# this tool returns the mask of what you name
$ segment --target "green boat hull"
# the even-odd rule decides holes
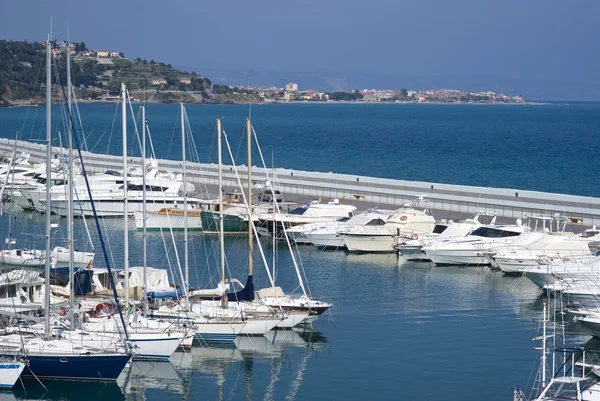
[[[243,233],[248,231],[247,222],[239,216],[224,214],[223,217],[224,233]],[[207,211],[201,211],[201,222],[203,231],[207,233],[219,233],[219,212]]]

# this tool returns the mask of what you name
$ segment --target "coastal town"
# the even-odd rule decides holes
[[[266,102],[312,102],[343,101],[376,103],[381,102],[414,103],[524,103],[522,96],[509,96],[491,91],[479,92],[466,92],[454,89],[415,90],[399,89],[357,89],[350,92],[339,92],[327,93],[310,89],[306,90],[300,90],[298,84],[290,81],[284,88],[254,88]]]
[[[342,88],[328,92],[302,87],[297,82],[289,82],[283,87],[260,87],[225,85],[216,84],[198,72],[185,72],[165,63],[140,58],[128,59],[123,52],[113,49],[89,49],[84,42],[51,41],[51,53],[63,75],[68,51],[74,63],[73,69],[74,87],[77,97],[83,102],[107,102],[118,101],[121,82],[125,82],[135,100],[151,103],[182,103],[195,104],[202,103],[219,104],[331,102],[390,103],[455,103],[459,104],[478,103],[526,103],[522,96],[510,96],[492,91],[471,92],[454,89],[387,89],[373,88],[346,90]],[[0,65],[0,70],[6,70],[7,84],[0,88],[0,105],[7,106],[38,104],[42,101],[40,94],[36,93],[32,84],[41,59],[38,54],[46,43],[6,42],[7,56]]]

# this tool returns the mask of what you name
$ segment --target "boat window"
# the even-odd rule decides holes
[[[385,224],[386,222],[380,218],[378,218],[370,221],[365,225],[368,226],[380,226]]]
[[[8,295],[8,297],[16,297],[16,285],[9,285],[7,289]]]
[[[6,298],[7,291],[6,286],[1,286],[0,289],[0,298]]]
[[[39,173],[31,172],[29,173],[24,174],[24,177],[33,177],[37,174]]]
[[[481,227],[473,231],[471,235],[476,236],[491,238],[500,238],[517,236],[521,234],[521,233],[487,227]]]
[[[17,174],[22,173],[27,171],[29,170],[21,169],[11,169],[13,170],[3,172],[2,175],[11,174]]]
[[[306,205],[304,205],[297,208],[296,208],[289,212],[289,214],[300,215],[304,214],[308,208]]]
[[[432,233],[436,234],[440,234],[448,228],[448,226],[443,224],[436,224],[434,228],[432,232]]]
[[[120,173],[116,171],[110,170],[106,170],[104,174],[106,175],[115,176],[122,176],[122,173]]]
[[[600,232],[600,231],[585,230],[581,235],[581,237],[585,238],[589,238],[598,235]]]
[[[479,215],[478,220],[482,225],[487,225],[491,224],[495,216],[491,215]]]
[[[347,217],[343,217],[339,219],[338,218],[338,222],[345,222],[349,220],[351,218]]]
[[[147,191],[156,192],[163,192],[169,189],[167,188],[169,187],[165,187],[150,185],[146,185],[146,189]],[[144,186],[142,185],[132,184],[128,184],[128,190],[135,191],[143,191]]]

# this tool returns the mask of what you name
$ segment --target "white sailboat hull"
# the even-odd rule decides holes
[[[185,226],[184,216],[163,213],[159,213],[155,211],[150,211],[147,213],[146,224],[147,230],[151,230],[170,229],[179,231],[184,230]],[[194,216],[188,215],[187,222],[188,220],[188,230],[202,230],[202,227],[200,215]],[[135,219],[136,229],[140,230],[143,229],[143,212],[139,210],[135,210]]]
[[[4,362],[0,364],[0,388],[4,389],[11,388],[15,385],[25,367],[25,364],[20,362]]]

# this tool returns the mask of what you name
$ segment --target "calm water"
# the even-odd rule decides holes
[[[252,106],[252,119],[268,164],[297,169],[356,174],[389,178],[484,186],[503,187],[596,196],[600,194],[594,182],[597,135],[600,130],[600,103],[541,105],[431,105],[287,104]],[[247,106],[218,105],[191,105],[186,107],[200,162],[216,160],[214,133],[215,118],[221,117],[235,154],[242,164],[245,159],[245,145],[239,146],[244,121],[249,111]],[[120,112],[114,104],[81,105],[81,115],[89,149],[101,153],[122,154]],[[158,157],[181,159],[178,109],[178,105],[149,105],[147,117]],[[38,140],[45,138],[44,107],[0,109],[1,136],[14,138],[16,131],[21,131],[24,139]],[[59,106],[54,111],[55,129],[65,132]],[[130,154],[140,154],[131,134]]]
[[[331,314],[322,316],[312,330],[277,332],[267,338],[243,338],[235,348],[194,348],[190,354],[176,354],[170,363],[137,363],[123,375],[118,385],[82,387],[77,383],[54,384],[47,395],[33,385],[27,396],[21,391],[13,391],[17,399],[36,398],[77,400],[98,399],[160,400],[181,399],[186,395],[190,399],[265,400],[344,399],[497,400],[510,399],[512,386],[525,386],[537,358],[531,338],[535,336],[540,307],[537,290],[527,282],[502,277],[483,268],[441,268],[424,265],[399,266],[395,255],[356,255],[304,246],[298,249],[313,294],[334,304]],[[191,286],[214,286],[218,278],[217,259],[218,243],[214,237],[195,232],[190,234]],[[180,280],[170,237],[155,231],[149,235],[149,265],[172,270],[175,283]],[[21,244],[40,246],[43,215],[16,213],[13,217],[13,232]],[[246,249],[243,238],[227,237],[226,241],[228,272],[242,280],[247,272]],[[277,247],[277,282],[287,291],[297,291],[297,282],[288,250],[282,245]],[[116,219],[103,222],[115,264],[122,266],[122,221]],[[131,230],[131,264],[140,266],[142,258],[141,233]],[[257,254],[255,280],[257,287],[267,285],[265,269]],[[81,222],[76,222],[78,248],[87,248]],[[60,230],[55,231],[55,245],[63,244],[66,226],[63,218]],[[0,235],[6,235],[8,214],[0,217]],[[266,258],[272,260],[273,246],[264,241]],[[182,259],[182,234],[178,233],[175,239]],[[167,263],[167,252],[173,264]]]
[[[501,277],[483,268],[431,267],[427,265],[399,265],[396,255],[354,255],[300,246],[298,250],[313,296],[334,302],[331,314],[322,316],[310,331],[277,333],[267,338],[244,338],[233,348],[196,348],[189,354],[176,354],[170,363],[136,363],[121,377],[118,384],[109,386],[71,383],[51,383],[48,394],[36,387],[0,394],[0,399],[51,399],[82,400],[94,399],[163,400],[197,399],[220,400],[366,400],[502,400],[511,399],[513,386],[526,387],[537,357],[534,342],[541,306],[536,287],[522,280]],[[594,160],[593,137],[600,126],[600,106],[593,104],[525,106],[278,105],[253,107],[252,117],[264,151],[276,166],[440,182],[512,187],[593,195],[599,194],[592,180]],[[201,162],[214,159],[213,120],[222,116],[233,146],[237,148],[247,108],[239,106],[189,106],[188,112]],[[113,105],[89,105],[81,108],[90,148],[118,153],[120,138],[117,120],[111,135],[111,126],[116,109]],[[192,287],[212,286],[218,281],[216,238],[193,232],[190,236],[190,274]],[[177,106],[150,106],[148,117],[159,157],[178,157]],[[41,247],[42,217],[35,214],[19,213],[0,216],[0,238],[7,235],[9,225],[20,246]],[[23,137],[41,138],[44,127],[39,121],[44,108],[0,110],[3,136],[11,136],[22,127],[25,113],[29,113]],[[170,236],[154,232],[149,235],[149,265],[171,270],[176,283],[180,280]],[[228,272],[241,280],[248,274],[244,238],[226,238]],[[278,283],[287,291],[299,291],[288,249],[277,246]],[[116,219],[103,222],[116,266],[122,265],[122,221]],[[141,233],[130,230],[131,265],[142,264]],[[265,269],[257,253],[255,257],[255,286],[267,285]],[[81,221],[76,222],[77,248],[88,248]],[[55,234],[55,245],[62,245],[66,234],[64,219]],[[267,260],[272,261],[273,245],[264,243]],[[175,240],[182,258],[182,233],[177,233]]]

